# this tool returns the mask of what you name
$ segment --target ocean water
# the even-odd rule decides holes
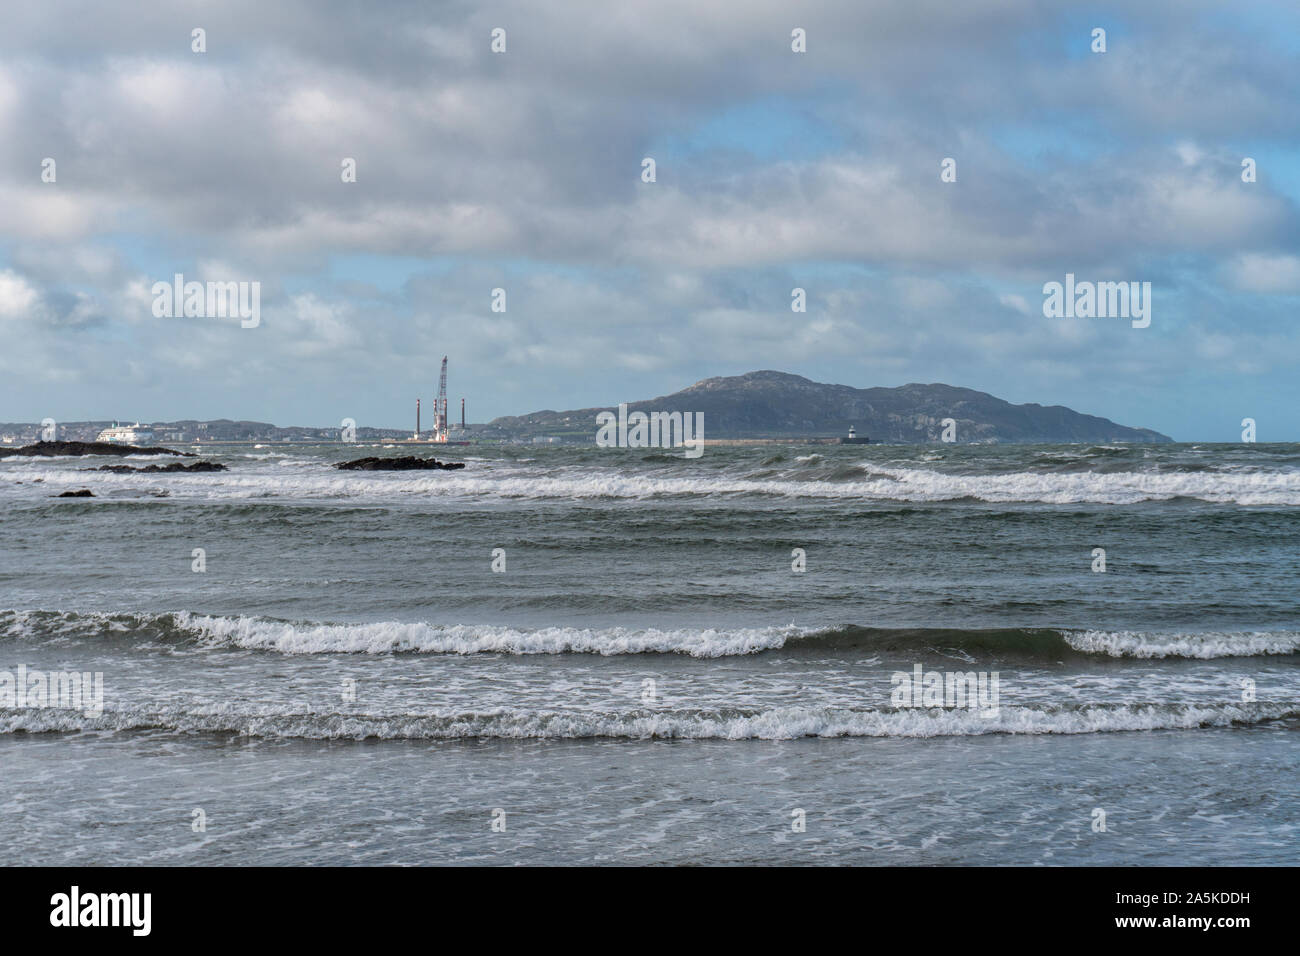
[[[459,472],[352,473],[330,467],[349,456],[409,453],[400,446],[207,446],[200,453],[231,468],[226,474],[129,475],[86,471],[105,459],[0,459],[0,827],[23,836],[21,862],[102,864],[529,863],[1174,864],[1295,864],[1300,856],[1300,445],[710,446],[699,459],[643,450],[468,446],[433,452],[467,466]],[[92,700],[2,699],[21,674],[102,674],[102,708]],[[84,487],[93,499],[51,497]]]

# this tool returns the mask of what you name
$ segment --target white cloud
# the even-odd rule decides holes
[[[0,271],[0,317],[9,319],[29,317],[39,298],[37,291],[22,277],[10,270]]]
[[[209,54],[190,54],[187,31],[121,3],[76,7],[53,1],[13,11],[0,38],[0,269],[0,315],[30,319],[22,363],[10,363],[12,395],[70,369],[83,369],[91,397],[128,387],[109,375],[94,389],[98,331],[126,336],[159,390],[188,391],[236,376],[248,387],[212,399],[273,405],[302,383],[386,382],[405,390],[445,351],[533,403],[567,402],[566,389],[650,382],[727,362],[776,368],[789,361],[925,380],[997,378],[1008,365],[1048,386],[1063,375],[1106,382],[1123,370],[1157,386],[1177,380],[1187,356],[1224,357],[1224,339],[1180,333],[1174,314],[1144,340],[1102,323],[1044,321],[1039,288],[1066,273],[1156,281],[1164,294],[1201,280],[1222,296],[1221,322],[1236,321],[1234,293],[1300,291],[1297,207],[1267,183],[1241,184],[1234,144],[1258,138],[1295,143],[1289,120],[1298,86],[1291,57],[1220,28],[1208,53],[1200,8],[1159,0],[1130,12],[1124,51],[1080,60],[1060,53],[1078,5],[1060,10],[1025,0],[920,0],[887,8],[837,0],[799,10],[810,53],[789,54],[790,6],[776,1],[629,3],[593,16],[588,5],[403,7],[384,17],[348,4],[230,0],[209,30]],[[195,278],[262,281],[264,324],[254,331],[207,321],[153,322],[147,286],[177,270]],[[794,116],[826,134],[791,157],[753,144]],[[380,264],[336,282],[328,264],[351,257]],[[1011,125],[1047,145],[1039,162],[1001,130]],[[660,157],[658,184],[640,183],[640,158],[670,142]],[[488,30],[508,24],[510,53],[488,53]],[[508,315],[487,312],[488,289],[510,288]],[[957,156],[958,183],[939,183],[938,159]],[[39,159],[58,158],[59,183],[40,183]],[[791,287],[808,290],[809,314],[789,313]],[[340,159],[358,158],[358,184],[340,182]],[[721,123],[715,151],[692,137]],[[1267,366],[1287,349],[1248,350]],[[729,118],[754,106],[757,118],[740,128]]]
[[[999,296],[998,300],[1001,304],[1025,315],[1032,315],[1033,313],[1027,301],[1023,296],[1016,294],[1004,294]]]
[[[1291,294],[1300,293],[1300,256],[1289,254],[1269,254],[1247,253],[1237,257],[1229,264],[1229,273],[1231,280],[1237,288],[1247,292]]]

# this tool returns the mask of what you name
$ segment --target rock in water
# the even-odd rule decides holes
[[[345,470],[382,471],[428,470],[454,470],[464,468],[464,462],[453,462],[445,463],[432,459],[419,458],[414,456],[402,457],[369,457],[338,463],[334,467]]]
[[[33,457],[78,456],[89,455],[109,455],[118,456],[163,454],[188,457],[194,457],[193,453],[185,453],[162,447],[146,447],[104,442],[55,441],[50,442],[43,441],[15,449],[5,449],[3,454]]]
[[[88,488],[75,491],[66,491],[51,497],[66,498],[84,498],[95,497],[93,493]]]
[[[223,464],[205,461],[199,461],[189,465],[174,462],[163,465],[153,464],[141,467],[135,467],[128,465],[106,465],[93,469],[83,469],[89,471],[105,471],[117,473],[194,473],[217,472],[229,470]]]

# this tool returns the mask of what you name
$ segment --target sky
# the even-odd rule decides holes
[[[1009,401],[1060,404],[1190,441],[1237,441],[1249,416],[1261,441],[1300,441],[1300,5],[1157,0],[1126,4],[1018,0],[784,3],[760,1],[336,3],[307,0],[81,4],[47,0],[0,11],[0,421],[251,419],[282,424],[412,426],[414,398],[433,402],[441,356],[448,355],[451,406],[466,398],[469,420],[654,398],[708,377],[771,368],[858,388],[936,382],[984,390]],[[1080,281],[1151,282],[1151,326],[1139,330],[1124,318],[1045,318],[1043,286],[1070,273]],[[259,282],[261,323],[246,329],[236,316],[155,316],[153,285],[179,272],[189,281]],[[791,311],[793,288],[805,289],[807,312]],[[1092,52],[1094,28],[1106,30],[1106,52]],[[794,29],[806,31],[806,53],[791,50]],[[956,181],[941,180],[943,159],[955,159]],[[492,311],[493,289],[505,289],[505,312]],[[655,160],[655,182],[643,182],[643,159]],[[495,28],[505,30],[505,52],[492,51]],[[1255,182],[1241,178],[1246,157],[1255,160]]]

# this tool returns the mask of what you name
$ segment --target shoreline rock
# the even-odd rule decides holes
[[[435,459],[420,458],[413,456],[401,457],[368,457],[345,462],[336,463],[334,467],[343,470],[380,471],[431,470],[457,470],[465,467],[464,462],[440,462]]]
[[[57,498],[88,498],[96,496],[88,489],[82,489],[75,491],[65,491],[57,495],[50,496]]]
[[[81,469],[85,471],[106,471],[120,474],[133,473],[203,473],[228,471],[227,467],[219,463],[204,461],[198,461],[189,465],[177,462],[173,462],[166,465],[151,464],[143,467],[136,467],[128,465],[104,465],[97,468]]]
[[[35,457],[102,455],[123,456],[164,454],[185,457],[197,457],[192,453],[187,453],[161,447],[147,447],[101,442],[58,441],[48,442],[42,441],[27,446],[0,449],[0,457],[12,455]]]

